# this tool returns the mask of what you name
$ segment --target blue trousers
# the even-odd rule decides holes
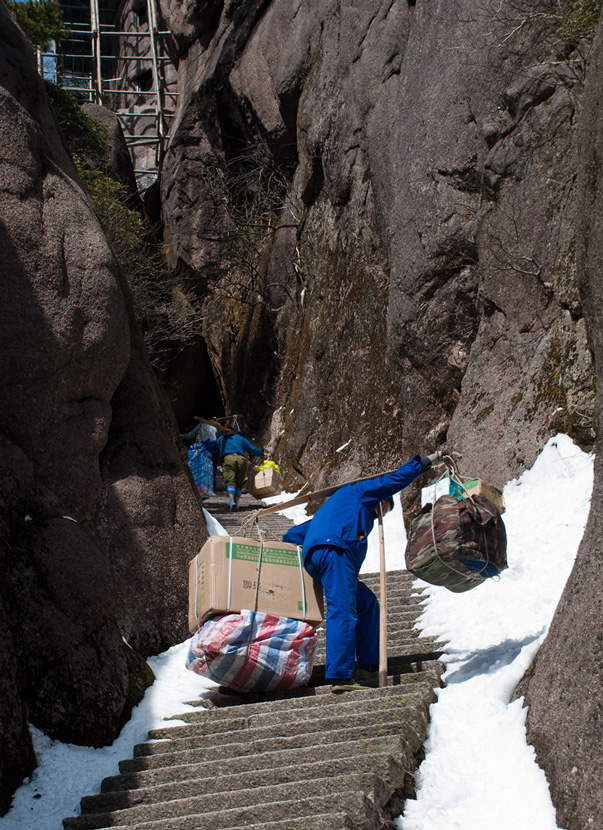
[[[360,667],[379,664],[379,607],[377,597],[367,586],[358,581],[358,572],[351,558],[342,549],[333,547],[314,548],[304,560],[305,568],[312,578],[322,585],[327,608],[326,617],[326,660],[325,677],[331,679],[347,679],[353,676],[356,657]]]

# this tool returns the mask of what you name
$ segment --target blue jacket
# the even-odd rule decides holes
[[[375,519],[374,511],[381,501],[392,496],[409,485],[432,465],[429,459],[416,455],[408,462],[399,467],[395,472],[341,487],[321,506],[312,519],[289,530],[283,537],[283,541],[303,546],[304,559],[316,547],[336,547],[344,549],[352,558],[359,572],[367,552],[367,538],[373,527]]]
[[[212,454],[217,455],[221,458],[228,454],[234,453],[242,455],[246,453],[253,457],[264,458],[264,451],[256,447],[242,435],[238,434],[223,433],[210,447]]]

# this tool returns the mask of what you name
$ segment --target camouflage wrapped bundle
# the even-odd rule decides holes
[[[506,533],[503,521],[498,510],[486,497],[479,495],[460,500],[450,495],[444,495],[433,504],[428,504],[411,520],[405,557],[407,569],[419,578],[434,585],[443,586],[454,592],[460,593],[471,589],[485,580],[496,576],[507,567],[506,548]]]

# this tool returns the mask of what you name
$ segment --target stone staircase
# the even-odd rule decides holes
[[[246,493],[241,496],[238,512],[229,513],[228,502],[228,497],[225,490],[217,489],[216,494],[203,503],[205,507],[222,525],[229,535],[241,535],[239,531],[246,518],[256,511],[268,506],[267,504]],[[260,519],[259,524],[260,529],[265,538],[276,540],[281,540],[283,535],[293,524],[289,519],[277,513],[273,513]],[[246,527],[243,534],[248,538],[259,538],[257,524],[253,523]]]
[[[325,632],[321,628],[313,676],[308,687],[283,693],[237,695],[219,687],[207,692],[203,699],[190,702],[197,710],[176,716],[186,724],[152,730],[146,743],[134,747],[134,758],[120,762],[120,774],[103,780],[100,794],[82,798],[80,816],[64,819],[65,830],[119,827],[123,830],[341,830],[387,830],[402,809],[404,799],[413,795],[413,774],[421,758],[431,703],[437,701],[435,689],[441,685],[442,664],[438,662],[442,647],[412,628],[421,607],[412,587],[413,578],[402,571],[387,574],[388,624],[388,687],[333,695],[324,683]],[[259,503],[244,494],[239,513],[229,514],[225,494],[219,492],[205,505],[231,535],[240,535],[240,524]],[[261,523],[267,538],[279,539],[291,523],[273,513]],[[362,579],[379,594],[379,574],[363,575]],[[255,537],[247,528],[244,535]]]

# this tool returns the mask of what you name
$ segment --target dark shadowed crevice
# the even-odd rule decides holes
[[[208,10],[206,6],[203,11],[192,14],[192,22],[198,34],[200,41],[204,44],[209,44],[217,30],[220,20],[224,5],[224,2],[217,2]]]
[[[205,341],[200,335],[195,341],[186,345],[170,363],[162,379],[164,388],[172,406],[180,431],[190,429],[195,425],[194,416],[209,418],[224,415],[224,409],[220,392],[209,356]]]
[[[309,207],[315,202],[324,184],[324,170],[321,156],[317,154],[312,157],[311,163],[312,165],[310,176],[301,195],[305,205]]]
[[[230,376],[240,379],[230,404],[238,412],[245,412],[248,426],[254,436],[261,434],[268,424],[272,407],[275,385],[281,370],[275,331],[273,313],[263,306],[256,321],[248,320],[245,326],[245,336],[246,348],[238,350]]]
[[[297,139],[297,119],[301,90],[301,86],[283,93],[279,97],[279,109],[285,128],[273,143],[273,154],[276,168],[294,169],[298,162]]]

